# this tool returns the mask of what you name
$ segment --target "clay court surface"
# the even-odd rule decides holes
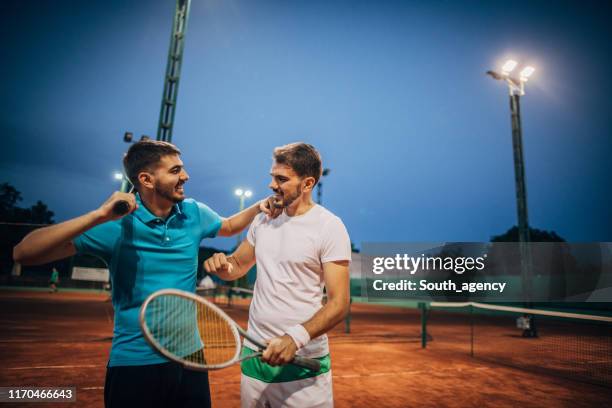
[[[508,407],[595,407],[610,406],[612,391],[608,388],[522,370],[471,358],[467,352],[452,342],[435,341],[422,350],[419,337],[420,321],[418,310],[353,303],[351,333],[345,335],[342,323],[330,335],[335,401],[336,407]],[[55,293],[0,290],[0,323],[3,327],[0,337],[0,386],[76,386],[78,402],[62,404],[83,407],[103,407],[103,389],[105,370],[112,334],[112,306],[106,294],[63,292]],[[213,407],[239,407],[239,367],[211,372]],[[226,311],[245,327],[248,309],[238,303]],[[14,406],[42,406],[38,404],[19,403]],[[46,402],[45,407],[63,406]]]

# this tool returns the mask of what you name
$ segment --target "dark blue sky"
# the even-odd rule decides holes
[[[187,194],[210,205],[222,215],[232,214],[239,204],[232,191],[239,186],[250,187],[258,198],[266,195],[271,153],[274,146],[302,139],[318,147],[332,173],[325,181],[323,204],[342,217],[355,243],[367,241],[484,241],[517,223],[507,87],[483,74],[510,57],[537,67],[522,102],[527,191],[531,226],[555,231],[570,241],[612,241],[611,190],[612,123],[610,119],[612,82],[611,7],[605,1],[516,1],[512,2],[442,1],[383,2],[379,1],[249,1],[193,0],[188,30],[173,140],[179,146],[191,177]],[[123,131],[156,135],[174,1],[1,1],[0,7],[0,77],[0,128],[3,144],[0,154],[0,182],[9,181],[23,193],[25,206],[39,199],[49,204],[59,222],[97,207],[117,186],[112,177],[127,146],[122,141]],[[218,239],[213,244],[230,248],[234,239]]]

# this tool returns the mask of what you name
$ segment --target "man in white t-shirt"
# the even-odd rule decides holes
[[[236,280],[247,272],[257,262],[257,276],[249,316],[248,331],[251,336],[269,344],[261,359],[250,359],[242,362],[241,391],[242,407],[333,407],[333,398],[330,355],[326,333],[345,317],[349,307],[349,266],[351,251],[349,236],[341,220],[325,208],[313,202],[312,192],[322,173],[321,157],[313,146],[303,143],[294,143],[274,149],[270,188],[275,192],[274,206],[283,212],[276,218],[262,214],[254,219],[246,238],[232,255],[216,254],[204,262],[205,270],[225,280]],[[289,364],[296,355],[318,359],[321,363],[321,371],[314,372]],[[255,347],[246,340],[243,354],[252,354]],[[323,306],[323,287],[327,290],[327,300]]]

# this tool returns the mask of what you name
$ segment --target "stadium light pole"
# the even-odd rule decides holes
[[[522,132],[520,112],[520,97],[525,95],[525,84],[534,71],[534,68],[529,66],[522,70],[518,79],[514,78],[510,76],[511,72],[518,66],[517,62],[513,60],[509,60],[503,65],[501,74],[493,71],[488,71],[487,74],[497,80],[504,80],[508,85],[510,100],[511,119],[515,172],[516,193],[518,218],[519,236],[519,242],[529,242],[528,214],[527,207],[527,197],[525,181],[524,160],[522,142]]]
[[[245,206],[245,200],[253,195],[252,191],[248,190],[249,189],[245,190],[241,188],[236,188],[234,193],[239,199],[239,212],[243,211]],[[248,279],[247,275],[245,275],[236,281],[235,280],[233,286],[246,287],[248,283]],[[237,244],[236,249],[241,244],[242,238],[242,232],[237,235]]]
[[[116,171],[113,174],[113,179],[116,181],[123,181],[124,177],[122,172]]]
[[[113,174],[113,179],[116,181],[121,182],[120,186],[119,191],[124,192],[128,192],[130,189],[130,183],[123,173],[116,170]]]
[[[527,196],[525,179],[524,160],[522,140],[522,132],[520,112],[520,97],[525,95],[525,84],[536,69],[528,65],[520,71],[518,78],[511,76],[512,72],[517,68],[518,64],[515,60],[506,60],[501,69],[501,73],[494,71],[486,71],[494,79],[506,82],[509,91],[514,162],[518,223],[519,245],[521,256],[521,268],[523,284],[523,296],[526,304],[530,305],[532,296],[531,273],[531,253],[528,242],[530,241],[527,205]],[[523,337],[537,337],[534,319],[530,319],[532,323],[527,325],[523,332]]]
[[[245,207],[245,201],[246,199],[251,197],[253,193],[249,189],[245,190],[241,188],[237,188],[234,192],[234,193],[238,198],[239,196],[239,212],[243,211]],[[242,233],[239,233],[237,239],[237,245],[240,245],[242,238]]]

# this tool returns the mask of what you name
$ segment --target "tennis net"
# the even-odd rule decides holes
[[[567,312],[468,302],[458,303],[433,302],[423,307],[422,343],[425,348],[429,342],[432,349],[445,349],[460,352],[465,352],[476,358],[532,371],[542,372],[577,380],[612,387],[612,315],[608,315]]]
[[[227,308],[242,308],[248,311],[248,308],[252,299],[254,292],[252,289],[242,288],[242,287],[218,285],[213,288],[197,288],[196,293],[201,296],[205,297],[222,307]],[[351,311],[349,306],[349,310],[344,320],[344,332],[348,334],[351,332]],[[323,303],[327,302],[327,295],[323,294]]]

